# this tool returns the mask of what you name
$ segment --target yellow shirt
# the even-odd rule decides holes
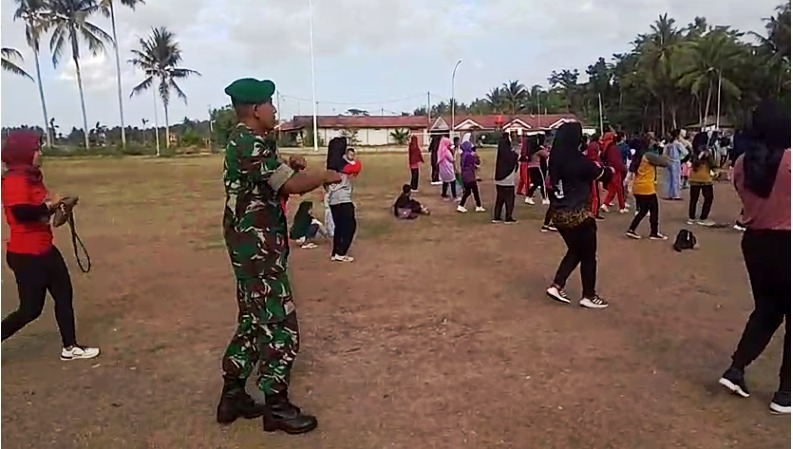
[[[648,162],[647,158],[643,156],[637,171],[634,176],[633,186],[632,190],[634,195],[652,195],[656,194],[655,183],[655,167]]]
[[[709,160],[702,161],[697,169],[693,169],[689,177],[689,183],[693,185],[709,185],[713,184],[713,181],[711,173],[710,162]]]

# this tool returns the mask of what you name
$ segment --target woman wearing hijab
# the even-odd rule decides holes
[[[714,226],[716,223],[708,218],[714,199],[713,178],[711,172],[717,165],[716,157],[713,150],[709,145],[707,133],[701,132],[694,136],[692,143],[691,172],[689,177],[690,193],[690,198],[688,212],[688,219],[687,223],[690,225],[697,224],[708,227]],[[696,215],[700,194],[702,194],[704,201],[698,221]]]
[[[493,219],[494,223],[502,222],[502,209],[505,209],[504,223],[513,223],[517,222],[513,216],[515,197],[515,175],[518,164],[518,154],[513,150],[508,133],[502,133],[501,137],[498,143],[495,172],[496,198]]]
[[[412,192],[418,192],[419,178],[419,167],[424,161],[418,142],[417,135],[411,135],[408,151],[409,166],[411,175],[410,185]]]
[[[681,200],[681,167],[682,161],[688,153],[681,130],[673,130],[671,133],[671,142],[664,148],[664,153],[669,160],[665,182],[665,199],[670,200]]]
[[[629,184],[635,198],[637,212],[629,226],[626,234],[629,238],[638,239],[643,238],[636,231],[639,225],[649,212],[650,218],[650,232],[649,239],[654,240],[666,240],[667,236],[659,232],[659,205],[655,185],[655,175],[656,167],[664,167],[668,164],[667,159],[649,150],[649,141],[645,139],[636,139],[633,143],[636,151],[629,167],[630,179]]]
[[[789,109],[775,101],[767,100],[762,102],[754,113],[744,155],[735,162],[734,185],[744,206],[743,219],[746,230],[743,235],[741,246],[754,298],[755,307],[747,322],[742,336],[732,357],[732,364],[722,376],[719,383],[740,397],[749,397],[749,392],[744,379],[744,369],[761,354],[780,325],[785,322],[784,346],[779,376],[779,386],[770,404],[772,413],[790,414],[790,322],[791,300],[791,220],[790,215],[791,195],[791,133]]]
[[[348,148],[346,138],[336,137],[329,142],[326,168],[340,173],[342,182],[327,186],[328,197],[327,201],[331,211],[334,225],[332,254],[330,259],[335,262],[353,262],[354,258],[347,255],[357,229],[357,220],[355,214],[355,208],[352,198],[353,189],[352,180],[355,176],[346,169],[348,165],[352,165],[348,159],[354,156],[354,151]]]
[[[596,293],[597,254],[597,228],[593,213],[590,207],[592,189],[597,181],[609,181],[614,171],[588,159],[579,149],[582,141],[582,128],[579,122],[572,122],[561,125],[554,138],[549,165],[553,196],[550,204],[552,220],[568,249],[559,266],[552,284],[545,292],[552,299],[569,305],[570,300],[564,290],[567,280],[574,269],[581,264],[582,298],[579,303],[583,307],[601,309],[608,307],[608,302]]]
[[[460,203],[457,208],[457,211],[463,213],[467,212],[465,205],[469,197],[473,195],[475,201],[477,213],[486,211],[482,206],[477,179],[477,170],[480,164],[480,160],[474,151],[474,147],[471,141],[471,133],[466,133],[462,140],[461,147],[460,167],[461,169],[461,180],[463,188],[463,194]]]
[[[457,198],[456,180],[455,176],[454,161],[454,155],[452,149],[452,141],[444,135],[439,142],[438,155],[438,171],[440,180],[443,184],[442,189],[442,197],[446,199],[453,200]],[[451,189],[451,197],[449,197],[449,189]]]
[[[518,171],[519,177],[516,193],[519,195],[527,195],[529,187],[528,162],[529,162],[529,147],[528,142],[529,136],[525,134],[521,137],[521,143],[518,161],[519,163],[519,167]]]
[[[526,204],[534,205],[533,196],[537,189],[540,189],[542,200],[542,204],[546,205],[550,203],[545,186],[545,177],[541,166],[543,159],[547,159],[549,151],[542,147],[538,136],[532,136],[528,138],[528,154],[529,160],[527,169],[529,174],[530,186],[524,200]]]
[[[6,248],[6,260],[15,277],[19,295],[19,307],[2,320],[2,340],[5,340],[41,315],[48,290],[54,301],[56,321],[60,331],[63,346],[60,357],[64,361],[93,358],[99,355],[99,349],[78,345],[76,337],[72,286],[67,266],[58,248],[53,245],[53,237],[49,218],[59,204],[59,199],[50,196],[43,182],[43,175],[40,169],[40,137],[31,131],[16,131],[9,134],[2,147],[2,161],[5,165],[6,171],[2,178],[2,202],[9,231],[9,237]]]
[[[430,142],[429,149],[431,164],[431,185],[441,185],[442,183],[440,180],[438,168],[438,152],[441,139],[441,136],[437,135],[432,135]]]

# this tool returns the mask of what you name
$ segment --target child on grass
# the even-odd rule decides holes
[[[328,238],[328,233],[323,223],[312,215],[312,209],[313,205],[311,201],[302,201],[299,205],[298,209],[293,219],[293,223],[289,235],[292,240],[301,245],[301,249],[312,249],[318,247],[313,241],[319,236],[324,238]]]

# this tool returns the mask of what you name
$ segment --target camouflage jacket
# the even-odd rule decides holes
[[[280,158],[274,144],[257,135],[245,125],[239,123],[231,133],[224,157],[224,184],[226,196],[223,221],[224,236],[237,276],[259,276],[276,274],[285,271],[288,252],[287,221],[279,191],[295,172]]]

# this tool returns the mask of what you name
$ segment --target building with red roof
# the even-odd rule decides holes
[[[340,116],[317,116],[317,127],[320,140],[326,144],[331,139],[338,136],[355,137],[356,144],[369,146],[394,145],[398,143],[400,137],[406,134],[419,135],[421,143],[427,145],[430,134],[450,132],[451,126],[451,116],[442,116],[430,120],[425,116]],[[455,115],[454,124],[454,134],[460,134],[466,132],[492,132],[503,131],[518,135],[543,133],[554,130],[566,122],[579,121],[575,114],[553,114],[537,115],[529,114],[507,115],[496,114],[486,115],[463,115]],[[278,131],[291,135],[297,143],[301,143],[313,129],[313,116],[295,116],[292,120],[281,124]]]

